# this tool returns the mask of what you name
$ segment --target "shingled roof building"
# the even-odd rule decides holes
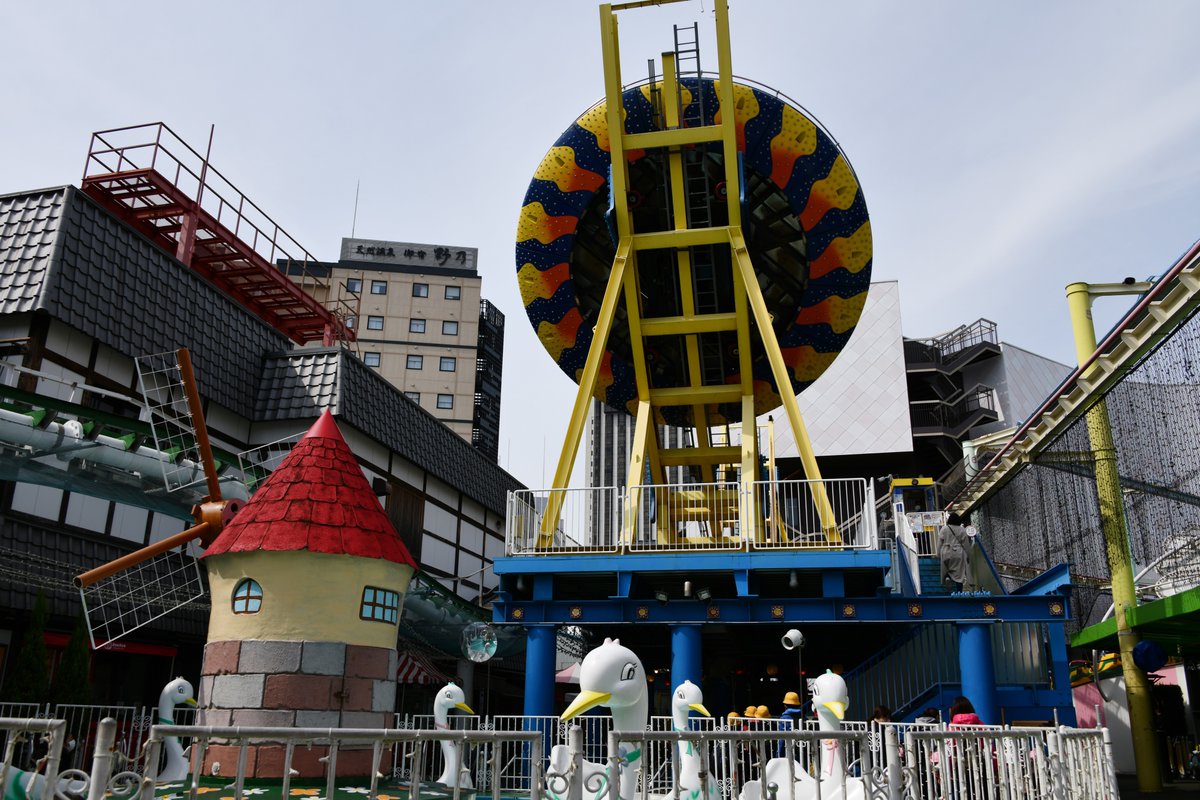
[[[165,492],[160,474],[117,471],[88,459],[89,440],[72,447],[49,448],[37,436],[75,419],[87,436],[121,437],[132,448],[153,443],[151,426],[144,420],[135,358],[189,347],[222,479],[240,480],[238,453],[246,464],[271,465],[326,410],[332,413],[374,494],[432,589],[475,601],[496,584],[488,564],[504,550],[505,493],[521,485],[502,469],[343,348],[297,349],[288,337],[80,189],[69,186],[0,196],[0,394],[0,540],[0,662],[17,648],[38,590],[49,599],[52,629],[69,631],[79,611],[78,595],[70,587],[70,576],[186,528],[202,488]],[[97,703],[152,699],[176,671],[198,672],[207,613],[193,603],[130,635],[121,655],[97,653],[92,668]],[[449,645],[425,640],[424,647],[452,651]],[[416,634],[400,620],[402,637]]]

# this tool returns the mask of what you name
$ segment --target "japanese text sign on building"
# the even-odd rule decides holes
[[[477,248],[404,242],[343,238],[340,257],[342,261],[371,262],[401,265],[415,267],[438,268],[477,271]]]

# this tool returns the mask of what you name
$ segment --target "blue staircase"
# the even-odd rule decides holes
[[[927,596],[945,596],[950,594],[950,590],[941,581],[941,568],[939,559],[935,556],[919,556],[918,562],[921,590],[921,594]]]

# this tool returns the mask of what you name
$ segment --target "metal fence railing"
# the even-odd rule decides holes
[[[873,484],[869,479],[850,479],[753,481],[745,488],[736,482],[692,483],[568,489],[520,490],[509,494],[505,551],[510,555],[566,553],[593,553],[771,549],[877,549],[879,545]],[[742,530],[749,520],[752,530]]]
[[[597,800],[579,785],[587,775],[607,771],[612,791],[598,795],[606,800],[634,797],[616,787],[679,799],[684,787],[708,786],[704,796],[713,800],[798,800],[802,797],[880,797],[931,800],[935,798],[1085,800],[1114,800],[1118,797],[1107,729],[1021,728],[848,724],[841,731],[792,730],[781,720],[746,720],[747,730],[710,719],[697,720],[689,731],[672,731],[668,718],[656,718],[645,732],[584,731],[576,725],[560,726],[556,718],[509,718],[509,722],[477,730],[261,728],[155,725],[150,728],[143,765],[123,765],[116,749],[118,726],[114,719],[102,720],[88,758],[89,771],[63,769],[61,757],[67,734],[65,720],[0,718],[0,731],[8,735],[0,776],[17,782],[31,800],[50,800],[56,792],[65,797],[115,796],[154,800],[160,755],[172,740],[191,742],[191,774],[172,796],[194,800],[213,790],[239,800],[264,791],[247,787],[247,779],[268,777],[248,752],[265,745],[278,749],[278,760],[271,762],[279,796],[310,795],[321,789],[291,789],[294,781],[319,782],[330,799],[350,790],[370,800],[404,794],[413,800],[432,790],[439,797],[459,800],[487,793],[493,798],[519,793],[537,800],[571,797]],[[474,789],[431,785],[443,765],[442,752],[473,767]],[[19,771],[13,762],[17,743],[35,736],[46,746],[41,775]],[[565,741],[548,762],[544,747],[552,727]],[[216,777],[210,777],[217,748],[231,755]],[[402,766],[403,782],[383,771],[391,758]],[[293,765],[303,765],[306,773],[296,777]]]

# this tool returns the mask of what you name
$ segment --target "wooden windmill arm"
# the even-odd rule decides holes
[[[82,589],[115,573],[198,538],[201,538],[208,534],[210,526],[209,522],[202,522],[181,532],[76,576],[73,582],[76,587]]]

